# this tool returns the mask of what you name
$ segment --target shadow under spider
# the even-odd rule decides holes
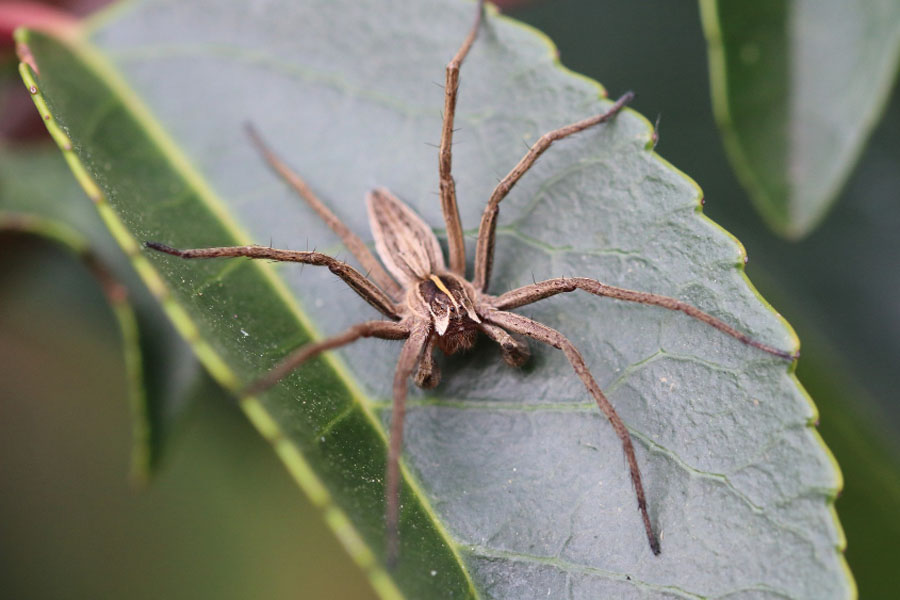
[[[509,311],[561,293],[582,290],[600,296],[680,311],[756,348],[790,360],[797,357],[757,341],[687,303],[666,296],[614,287],[586,277],[561,277],[534,283],[494,296],[487,293],[493,263],[497,218],[501,201],[544,151],[555,141],[613,119],[634,96],[628,91],[603,113],[544,134],[493,190],[482,216],[478,234],[472,281],[466,279],[465,247],[451,170],[453,129],[460,66],[477,35],[484,13],[482,0],[478,6],[475,22],[455,56],[446,67],[444,115],[439,156],[440,198],[448,239],[448,262],[432,230],[413,211],[384,188],[375,189],[366,196],[367,211],[380,263],[361,239],[347,228],[285,163],[268,148],[254,128],[248,126],[249,137],[272,168],[294,188],[337,235],[369,276],[365,276],[345,262],[315,251],[290,251],[261,246],[216,247],[180,250],[157,242],[145,242],[148,248],[183,258],[245,257],[325,266],[389,320],[360,322],[334,337],[306,344],[291,353],[245,391],[249,396],[263,392],[311,357],[366,337],[404,341],[393,380],[393,402],[385,490],[386,562],[392,566],[398,557],[399,489],[399,464],[409,378],[422,388],[434,388],[442,375],[433,355],[437,347],[447,355],[472,348],[481,333],[499,345],[504,362],[519,368],[528,360],[530,352],[523,335],[561,350],[615,431],[623,447],[648,543],[653,554],[660,554],[660,545],[649,516],[641,474],[627,429],[589,371],[579,351],[564,335],[547,325]]]

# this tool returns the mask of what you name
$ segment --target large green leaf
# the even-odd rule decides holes
[[[801,237],[814,228],[825,215],[846,180],[886,102],[900,63],[900,3],[893,0],[769,0],[747,3],[700,0],[708,46],[714,108],[733,165],[757,207],[773,229],[788,237]]]
[[[841,477],[811,425],[816,412],[784,361],[751,349],[680,314],[571,294],[522,310],[572,335],[635,438],[664,552],[655,558],[647,547],[617,439],[559,354],[540,347],[525,371],[507,369],[488,345],[444,365],[445,382],[434,393],[413,392],[408,415],[401,562],[393,572],[380,568],[383,471],[391,376],[398,347],[387,342],[362,342],[306,366],[261,399],[243,398],[242,406],[314,501],[384,597],[573,597],[773,595],[813,598],[852,596],[853,585],[840,551],[844,542],[831,505]],[[470,2],[379,3],[327,2],[239,9],[215,3],[128,2],[81,38],[66,41],[23,32],[41,74],[23,71],[58,123],[49,124],[83,183],[124,247],[213,376],[231,390],[251,381],[308,336],[330,334],[376,314],[327,272],[240,261],[189,262],[141,251],[138,241],[152,239],[182,247],[257,242],[340,252],[336,237],[268,171],[243,136],[241,124],[250,119],[353,229],[368,238],[362,198],[373,185],[386,185],[438,227],[436,151],[443,91],[435,85],[474,16]],[[751,288],[742,272],[743,252],[731,237],[699,214],[699,188],[649,150],[653,129],[638,114],[626,111],[612,124],[563,142],[547,153],[504,203],[493,291],[560,274],[586,274],[616,284],[683,297],[772,345],[795,347],[791,331]],[[490,18],[464,67],[454,164],[464,224],[473,228],[491,188],[541,133],[607,107],[596,84],[560,69],[546,40],[509,21]]]
[[[900,271],[894,267],[900,251],[900,204],[895,199],[900,180],[895,158],[900,155],[900,95],[895,92],[842,198],[822,226],[800,243],[775,239],[754,214],[725,160],[708,102],[708,75],[705,71],[706,50],[697,7],[664,0],[644,0],[638,3],[599,3],[594,0],[557,0],[551,3],[535,3],[512,13],[543,30],[557,42],[564,62],[586,75],[601,79],[613,90],[626,85],[639,92],[635,103],[650,115],[662,111],[661,143],[656,149],[703,184],[706,201],[704,212],[737,235],[751,256],[747,271],[758,289],[787,317],[804,343],[796,374],[815,400],[821,416],[819,430],[841,466],[846,482],[836,506],[847,537],[847,559],[863,598],[893,598],[897,579],[890,564],[894,557],[893,544],[900,535],[900,516],[895,509],[900,475],[900,453],[890,444],[900,439],[900,405],[896,401],[899,380],[895,360],[900,354],[900,304],[883,301],[900,290]],[[639,31],[642,45],[625,53],[597,53],[597,40],[624,47]]]
[[[13,149],[0,145],[0,233],[33,235],[64,248],[81,260],[102,286],[121,331],[133,421],[132,479],[137,483],[145,483],[159,465],[164,449],[189,405],[191,392],[203,375],[189,348],[178,335],[131,268],[127,260],[71,176],[57,150],[51,146]]]

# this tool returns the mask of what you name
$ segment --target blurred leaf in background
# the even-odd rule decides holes
[[[133,416],[132,478],[137,483],[146,483],[158,465],[165,445],[188,407],[191,391],[202,374],[198,363],[145,288],[94,210],[73,187],[71,174],[53,148],[22,144],[13,149],[0,146],[0,230],[8,235],[31,235],[60,246],[81,260],[103,290],[120,326]]]
[[[802,238],[821,222],[843,188],[887,102],[900,64],[900,4],[894,0],[768,0],[750,3],[704,0],[700,2],[703,26],[707,38],[714,112],[732,163],[744,187],[773,231],[790,238]]]

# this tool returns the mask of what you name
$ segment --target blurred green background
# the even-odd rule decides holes
[[[0,509],[0,595],[11,598],[372,598],[372,591],[270,451],[228,399],[214,391],[190,411],[155,483],[138,493],[129,486],[130,421],[119,333],[103,296],[87,269],[62,249],[27,236],[0,233]],[[893,516],[900,497],[900,411],[896,360],[900,353],[900,168],[900,97],[896,93],[835,209],[820,228],[802,242],[786,242],[767,231],[730,169],[711,113],[705,45],[696,3],[665,0],[598,2],[594,0],[547,0],[511,7],[506,12],[543,30],[557,43],[563,64],[602,82],[613,97],[630,88],[638,93],[634,107],[651,119],[661,115],[659,153],[702,185],[707,199],[705,212],[744,242],[751,260],[747,272],[764,296],[795,326],[803,344],[798,374],[821,410],[820,431],[842,467],[847,485],[837,507],[848,538],[847,556],[864,598],[896,598],[895,540],[900,539],[900,517]],[[43,142],[21,139],[32,108],[8,56],[0,83],[5,146],[34,152]],[[70,194],[92,208],[72,180]],[[465,102],[465,68],[460,102]],[[8,183],[0,179],[0,199]]]
[[[374,598],[367,581],[350,561],[275,456],[226,395],[211,387],[209,395],[189,412],[157,478],[148,489],[137,491],[129,484],[130,422],[120,336],[104,297],[86,268],[67,252],[32,238],[0,234],[0,485],[0,597],[21,599],[298,598]]]

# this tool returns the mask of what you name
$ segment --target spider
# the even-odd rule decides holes
[[[146,247],[182,258],[244,257],[325,266],[388,319],[362,322],[333,337],[300,346],[246,390],[247,395],[257,395],[275,384],[300,365],[319,354],[368,337],[403,341],[393,381],[393,403],[385,484],[386,561],[390,564],[397,558],[399,506],[399,465],[409,378],[422,388],[432,388],[439,384],[440,372],[433,355],[436,347],[448,355],[472,348],[481,333],[499,345],[505,362],[519,368],[529,357],[529,346],[520,335],[549,345],[562,351],[621,441],[650,550],[658,556],[661,546],[650,521],[641,474],[628,430],[598,385],[575,346],[559,330],[510,311],[561,293],[583,290],[596,295],[680,311],[758,349],[790,360],[797,356],[763,344],[693,306],[675,298],[611,286],[587,277],[557,277],[496,295],[486,293],[492,269],[499,204],[551,143],[613,119],[634,96],[630,91],[618,99],[605,112],[544,134],[493,190],[481,219],[476,246],[473,279],[467,280],[465,248],[451,168],[451,151],[460,67],[478,33],[484,12],[484,0],[479,1],[475,21],[458,51],[446,67],[444,114],[439,155],[440,199],[448,237],[448,266],[438,241],[430,228],[406,205],[382,187],[366,195],[368,216],[380,264],[364,242],[334,215],[303,180],[274,153],[251,126],[247,126],[249,137],[272,169],[288,182],[339,237],[368,275],[364,275],[346,263],[319,252],[282,250],[263,246],[216,247],[180,250],[157,242],[145,242]]]

